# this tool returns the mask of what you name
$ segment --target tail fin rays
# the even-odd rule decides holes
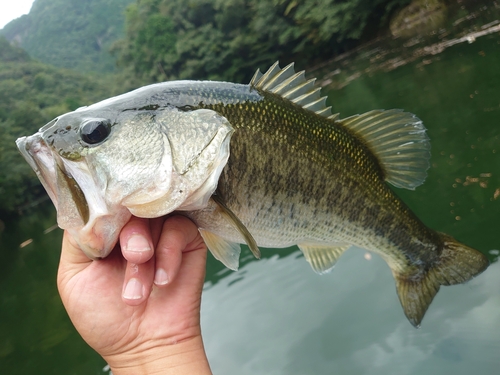
[[[444,234],[440,234],[443,240],[443,248],[439,260],[432,265],[425,273],[421,271],[414,274],[403,274],[394,272],[397,292],[402,306],[406,316],[412,325],[419,327],[425,313],[441,285],[452,285],[462,283],[468,281],[482,272],[488,267],[489,262],[485,255],[474,249],[460,243],[449,236]]]

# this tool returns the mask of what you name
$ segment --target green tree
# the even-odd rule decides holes
[[[257,67],[266,67],[279,59],[283,62],[297,61],[303,66],[343,51],[361,40],[372,36],[373,29],[378,29],[385,24],[388,15],[396,8],[407,4],[410,0],[377,0],[370,2],[363,0],[328,0],[324,1],[310,0],[299,1],[295,0],[139,0],[127,9],[125,38],[116,44],[113,49],[121,66],[130,69],[147,83],[169,79],[220,79],[241,81],[248,78]]]

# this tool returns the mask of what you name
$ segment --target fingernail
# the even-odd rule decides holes
[[[164,285],[168,283],[168,278],[167,274],[165,270],[161,268],[158,268],[155,273],[155,277],[154,282],[156,285]]]
[[[136,252],[141,252],[150,251],[151,249],[148,241],[143,236],[139,235],[134,235],[129,238],[127,243],[126,248],[127,251]]]
[[[131,300],[141,299],[143,296],[143,287],[141,283],[138,279],[134,278],[131,278],[128,282],[123,292],[123,298]]]

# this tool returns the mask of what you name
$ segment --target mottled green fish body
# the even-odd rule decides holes
[[[87,172],[85,179],[105,179],[100,191],[105,195],[112,185],[122,198],[116,202],[138,216],[153,217],[175,210],[182,211],[196,222],[211,252],[228,267],[237,269],[240,243],[247,243],[255,255],[259,255],[259,246],[277,248],[298,245],[315,272],[325,273],[332,269],[339,256],[350,246],[355,245],[377,253],[388,263],[395,277],[399,297],[406,315],[413,325],[418,326],[440,286],[465,282],[485,269],[489,263],[483,254],[425,226],[389,188],[387,182],[401,188],[413,189],[425,180],[430,152],[430,145],[421,121],[413,115],[399,110],[377,110],[343,119],[331,114],[312,79],[306,82],[303,72],[295,73],[292,64],[282,69],[276,63],[263,75],[258,71],[249,85],[218,82],[183,81],[152,85],[89,107],[45,129],[38,139],[18,142],[25,157],[32,144],[50,145],[61,159],[71,159],[76,164],[84,159],[89,170],[102,168],[103,164],[110,163],[105,172]],[[149,162],[166,157],[155,157],[156,146],[132,149],[130,137],[136,137],[135,143],[153,144],[142,132],[152,139],[169,138],[162,145],[171,149],[170,165],[177,174],[169,178],[170,186],[162,195],[149,188],[156,199],[147,200],[147,194],[136,192],[139,185],[120,190],[120,175],[119,171],[126,163]],[[89,114],[112,124],[95,146],[82,145],[82,125],[69,125],[86,122]],[[87,199],[75,198],[79,193],[70,194],[77,206],[89,205],[89,188],[80,188]],[[109,146],[103,152],[127,156],[93,159],[102,143]],[[122,223],[129,216],[119,209],[111,210],[111,199],[105,199],[109,211],[118,212]],[[75,178],[71,164],[64,161],[63,174]],[[59,136],[63,127],[79,130],[63,137]],[[200,181],[185,195],[191,180]],[[89,216],[91,220],[96,209],[90,203]],[[64,195],[51,186],[52,195]],[[212,171],[202,178],[203,167]],[[44,167],[32,161],[35,170]],[[128,141],[113,141],[120,136]],[[224,147],[228,147],[228,155],[221,151]],[[180,196],[173,200],[167,194]],[[82,215],[70,210],[75,217]],[[195,117],[198,125],[192,126]]]

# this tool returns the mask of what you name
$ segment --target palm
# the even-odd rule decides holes
[[[206,251],[199,235],[184,248],[177,276],[168,285],[161,287],[153,286],[151,294],[140,303],[134,306],[126,303],[122,298],[123,283],[129,270],[138,266],[127,261],[117,247],[107,259],[96,261],[90,261],[78,249],[71,245],[65,235],[65,246],[72,246],[71,251],[63,252],[58,277],[58,284],[62,300],[76,328],[87,342],[91,346],[103,356],[108,356],[128,352],[143,351],[150,346],[167,345],[199,335],[199,308],[203,282]],[[155,267],[155,256],[141,267],[141,272],[152,281]]]

